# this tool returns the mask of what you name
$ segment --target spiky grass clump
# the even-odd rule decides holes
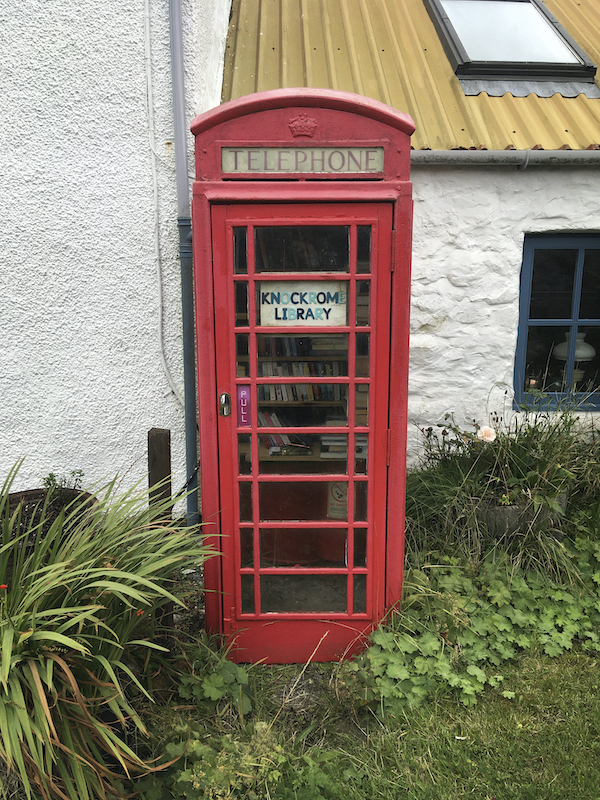
[[[83,501],[72,501],[56,515],[47,502],[26,519],[21,506],[11,510],[10,489],[18,468],[13,469],[5,482],[0,494],[0,759],[21,778],[25,794],[74,800],[120,796],[122,777],[147,771],[149,767],[129,745],[127,731],[146,731],[131,701],[132,694],[148,695],[143,675],[150,653],[166,649],[156,643],[156,611],[169,602],[184,605],[169,590],[177,572],[184,567],[195,566],[211,555],[198,539],[198,531],[171,522],[171,502],[148,506],[148,492],[130,492],[115,499],[113,482]]]

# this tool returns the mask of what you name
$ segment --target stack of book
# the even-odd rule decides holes
[[[297,434],[289,434],[282,432],[280,433],[260,434],[260,439],[263,445],[268,448],[270,455],[312,455],[312,450],[309,440]],[[260,427],[284,427],[282,422],[275,412],[258,411],[258,418]]]
[[[332,459],[346,459],[348,452],[348,436],[345,434],[322,434],[320,438],[321,440],[320,457]],[[362,459],[366,458],[367,452],[367,434],[355,434],[355,454],[356,458]]]

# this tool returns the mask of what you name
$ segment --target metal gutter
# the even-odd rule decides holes
[[[534,166],[543,167],[600,167],[600,150],[419,150],[412,150],[411,155],[411,167],[426,166],[452,166],[456,167],[479,166],[498,166],[515,167],[521,170]]]
[[[182,26],[181,0],[169,0],[169,11],[174,131],[174,142],[178,214],[180,271],[181,277],[184,392],[186,460],[187,522],[191,526],[198,522],[197,464],[198,458],[195,355],[195,328],[194,323],[192,237],[186,138]]]

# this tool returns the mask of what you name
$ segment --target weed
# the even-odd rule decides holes
[[[216,646],[216,641],[203,632],[194,643],[182,646],[186,664],[179,681],[179,694],[182,699],[193,700],[199,705],[211,709],[222,715],[226,714],[230,707],[234,709],[243,724],[245,716],[252,710],[252,702],[247,692],[248,674],[246,669],[229,661],[227,657],[228,651],[221,651]]]

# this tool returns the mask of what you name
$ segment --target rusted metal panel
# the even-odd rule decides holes
[[[600,100],[585,97],[537,96],[513,97],[512,93],[493,97],[484,92],[473,96],[466,96],[447,58],[422,0],[241,0],[235,0],[227,49],[223,101],[260,91],[301,86],[338,89],[372,97],[411,115],[417,126],[412,142],[415,149],[561,149],[586,149],[600,142]],[[600,3],[596,0],[546,0],[547,7],[595,63],[600,65]]]

